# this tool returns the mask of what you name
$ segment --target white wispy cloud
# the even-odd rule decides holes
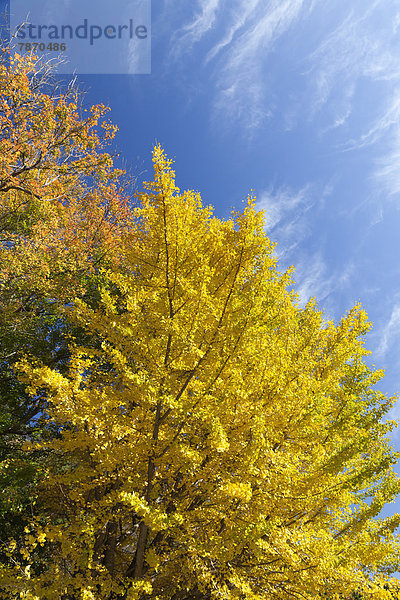
[[[210,51],[209,56],[216,56],[224,47],[224,52],[219,56],[217,82],[217,93],[214,109],[217,120],[223,115],[241,122],[251,129],[257,128],[264,119],[272,114],[273,103],[268,96],[268,88],[265,69],[266,61],[275,41],[288,30],[298,17],[304,4],[303,0],[288,0],[276,2],[269,2],[267,8],[262,0],[252,5],[253,11],[243,12],[231,29],[224,41],[219,41]],[[243,2],[243,7],[248,4]],[[244,21],[244,13],[247,17]],[[237,37],[233,34],[238,32]]]
[[[197,13],[190,21],[179,28],[173,37],[169,58],[176,62],[184,58],[195,44],[204,40],[209,33],[209,46],[199,58],[199,66],[211,68],[212,73],[211,77],[214,87],[213,97],[214,115],[217,120],[240,122],[248,128],[253,129],[272,114],[273,103],[269,95],[270,91],[266,82],[267,61],[276,41],[293,26],[305,6],[309,11],[311,0],[230,0],[229,4],[220,0],[199,0]]]
[[[271,186],[257,193],[257,210],[264,210],[266,231],[268,235],[278,242],[277,254],[279,258],[286,261],[294,249],[315,233],[315,218],[328,200],[333,194],[335,189],[334,182],[330,181],[323,186],[309,183],[297,189],[285,185],[277,187]]]
[[[384,150],[374,159],[375,167],[373,176],[377,189],[381,191],[386,199],[400,195],[400,81],[399,86],[393,94],[392,102],[388,109],[375,124],[367,141],[373,142],[379,140],[384,134]]]
[[[394,343],[399,341],[400,335],[400,304],[395,304],[392,309],[390,317],[386,324],[383,328],[381,334],[381,339],[377,351],[377,355],[380,359],[384,359],[388,352],[393,347]]]
[[[344,307],[339,305],[338,296],[339,298],[341,293],[346,293],[351,285],[351,280],[356,271],[356,266],[354,261],[350,258],[344,265],[340,265],[335,269],[329,267],[321,249],[313,252],[304,250],[296,252],[295,271],[293,277],[295,283],[294,288],[299,297],[299,303],[304,306],[311,297],[315,298],[320,308],[323,309],[325,317],[334,321],[340,318]],[[348,298],[349,305],[345,308],[349,309],[356,301],[354,298]]]
[[[260,194],[256,205],[258,210],[263,210],[265,215],[266,231],[270,238],[278,243],[275,250],[279,266],[283,271],[293,264],[295,268],[294,278],[295,284],[295,289],[299,296],[300,304],[304,305],[312,295],[322,301],[329,295],[331,287],[331,280],[321,251],[311,253],[304,249],[304,243],[312,234],[312,220],[310,216],[310,211],[315,204],[316,193],[309,184],[296,192],[288,187],[282,187],[275,190],[271,188]]]
[[[376,168],[374,173],[374,177],[379,188],[384,191],[386,198],[400,195],[400,127],[399,127],[393,137],[391,149],[383,156],[376,160]]]
[[[357,25],[359,21],[355,16],[354,11],[350,11],[343,20],[332,32],[325,36],[323,41],[309,56],[307,60],[311,66],[306,74],[309,78],[314,89],[312,107],[314,113],[326,104],[337,85],[346,86],[345,92],[349,102],[352,96],[348,88],[349,82],[354,81],[355,70],[359,69],[360,65],[364,63],[370,47],[366,40],[359,34]]]
[[[231,44],[237,32],[245,26],[248,20],[259,4],[259,0],[249,0],[243,3],[236,12],[235,16],[232,23],[229,27],[228,31],[221,40],[216,43],[208,52],[205,59],[205,63],[207,63],[220,53],[225,48]]]
[[[301,259],[297,261],[296,268],[294,275],[295,285],[295,289],[299,296],[300,305],[305,305],[311,297],[316,298],[318,302],[324,301],[331,291],[331,278],[327,273],[327,267],[321,253],[305,256],[304,254]]]
[[[390,21],[400,22],[400,14],[394,2],[386,2],[385,27],[376,26],[382,18],[383,0],[376,0],[365,6],[362,12],[359,8],[351,9],[342,21],[325,37],[323,41],[307,58],[311,68],[306,72],[314,88],[313,97],[313,111],[323,108],[331,100],[338,101],[337,91],[347,107],[348,116],[351,112],[350,108],[356,85],[365,80],[376,83],[400,80],[400,65],[398,59],[399,41],[395,24],[390,29]],[[397,99],[389,101],[389,106],[373,125],[359,140],[361,144],[369,143],[375,140],[381,131],[385,130],[398,110]]]
[[[332,262],[326,254],[323,241],[320,236],[319,214],[326,202],[334,193],[334,186],[331,182],[322,189],[311,183],[297,190],[284,186],[275,189],[271,187],[258,194],[257,209],[264,211],[266,232],[273,242],[277,243],[275,250],[280,270],[284,271],[292,265],[295,269],[293,277],[295,290],[299,297],[300,305],[305,305],[311,297],[315,297],[328,318],[335,319],[341,315],[335,294],[348,296],[356,268],[355,257],[348,256],[345,263],[332,266]]]
[[[400,51],[400,13],[398,3],[393,0],[376,0],[360,8],[356,2],[341,21],[329,34],[324,36],[323,42],[306,59],[311,66],[305,73],[310,85],[308,92],[311,96],[311,119],[319,113],[332,120],[322,133],[346,124],[352,119],[350,128],[351,134],[336,147],[343,151],[356,151],[371,147],[372,167],[368,175],[379,190],[387,197],[400,193],[400,69],[399,55]],[[365,115],[359,119],[360,111]]]
[[[400,121],[400,87],[397,91],[392,90],[392,97],[389,102],[387,107],[383,108],[380,115],[376,119],[368,130],[357,139],[349,140],[344,146],[346,150],[358,149],[376,143],[385,135],[398,130]]]
[[[313,109],[317,110],[325,105],[338,90],[346,96],[352,96],[348,89],[354,88],[354,82],[359,82],[362,77],[373,81],[398,79],[400,72],[400,67],[398,61],[398,52],[399,42],[395,27],[391,23],[399,17],[397,2],[376,0],[367,4],[359,2],[349,9],[346,15],[341,18],[339,11],[337,17],[339,23],[329,32],[324,36],[323,40],[318,46],[307,58],[310,68],[304,73],[309,77],[314,89]],[[384,26],[378,26],[381,20]]]
[[[215,21],[217,11],[220,5],[220,0],[205,0],[201,6],[201,11],[189,25],[185,27],[186,37],[189,37],[194,42],[198,41],[213,25]]]
[[[294,248],[302,242],[307,235],[308,227],[308,212],[312,206],[314,201],[311,192],[311,186],[306,186],[297,191],[292,190],[288,187],[281,187],[277,189],[269,188],[258,195],[257,206],[257,210],[263,210],[265,215],[266,232],[278,242],[277,253],[278,259],[283,260],[290,256]]]
[[[267,191],[263,192],[257,202],[257,206],[258,210],[263,210],[265,213],[266,226],[267,230],[271,230],[280,222],[290,214],[293,218],[293,211],[297,211],[302,206],[306,203],[306,193],[308,188],[306,187],[296,192],[291,191],[288,187],[279,188],[279,189],[275,191],[271,188]]]
[[[180,67],[195,49],[200,79],[202,70],[207,74],[208,93],[216,123],[240,123],[248,128],[249,134],[265,120],[277,113],[280,108],[279,98],[276,94],[276,75],[270,76],[271,57],[282,59],[284,70],[291,69],[299,78],[299,86],[295,91],[291,102],[285,102],[286,117],[282,115],[288,130],[306,118],[312,119],[324,109],[324,119],[331,121],[322,128],[322,133],[344,126],[360,109],[360,86],[365,81],[381,86],[381,96],[385,86],[400,83],[400,63],[398,59],[400,51],[400,12],[397,0],[356,0],[347,7],[344,3],[331,0],[207,0],[196,0],[193,12],[184,23],[180,23],[171,39],[168,64],[180,62]],[[375,116],[368,120],[371,124],[366,131],[355,132],[357,137],[348,141],[346,150],[371,144],[386,134],[393,125],[398,109],[395,98],[390,92],[384,97],[392,99],[386,108],[378,101]],[[279,45],[283,35],[293,32],[290,46]],[[164,0],[169,14],[176,13],[176,6],[172,0]],[[313,33],[319,30],[323,33],[319,36]]]
[[[195,43],[200,41],[205,34],[213,27],[216,21],[218,11],[221,5],[221,0],[199,0],[198,5],[198,10],[191,21],[178,30],[173,37],[173,43],[171,49],[171,56],[176,58],[181,56],[183,53],[187,53]]]

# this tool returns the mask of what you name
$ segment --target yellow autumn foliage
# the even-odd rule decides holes
[[[160,147],[154,148],[155,177],[140,195],[130,230],[124,235],[118,268],[103,273],[105,283],[97,305],[76,301],[68,310],[68,318],[89,333],[87,347],[72,346],[68,376],[25,360],[20,363],[21,378],[31,386],[32,393],[46,390],[48,420],[58,428],[58,437],[33,443],[64,459],[64,468],[51,467],[40,489],[40,501],[24,549],[33,560],[39,543],[48,558],[26,576],[18,564],[2,568],[3,584],[12,593],[20,589],[21,597],[48,600],[135,600],[234,600],[343,599],[358,589],[365,598],[388,598],[384,586],[399,562],[398,516],[379,521],[377,514],[399,493],[399,479],[392,468],[397,458],[387,438],[395,423],[384,420],[393,403],[374,387],[382,375],[366,366],[363,337],[370,327],[363,309],[356,305],[337,325],[326,320],[312,299],[302,307],[291,290],[291,273],[278,272],[273,245],[265,235],[263,215],[255,210],[255,198],[249,198],[245,210],[228,220],[217,219],[196,193],[177,189],[170,162]]]

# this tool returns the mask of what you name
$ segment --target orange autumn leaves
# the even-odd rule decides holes
[[[46,71],[48,67],[33,57],[24,58],[16,55],[9,67],[0,66],[0,229],[2,241],[0,252],[0,268],[2,289],[12,311],[22,309],[27,297],[33,293],[47,296],[62,295],[65,300],[66,284],[79,286],[79,277],[90,269],[118,243],[119,229],[127,220],[127,201],[121,183],[122,171],[114,168],[111,156],[103,151],[104,146],[113,138],[116,128],[102,119],[108,109],[101,105],[92,107],[85,118],[78,108],[80,96],[74,88],[58,89]]]

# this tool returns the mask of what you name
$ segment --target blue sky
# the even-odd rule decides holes
[[[259,207],[266,211],[268,237],[277,242],[277,253],[281,271],[294,264],[296,288],[302,302],[314,295],[327,317],[337,320],[359,300],[375,326],[368,337],[368,346],[372,351],[371,362],[387,371],[379,389],[390,395],[400,391],[400,37],[400,3],[396,0],[152,0],[152,66],[150,75],[79,76],[80,86],[87,90],[87,103],[103,102],[111,107],[111,119],[121,128],[116,142],[125,166],[142,179],[152,178],[151,149],[158,141],[175,160],[178,186],[199,190],[205,203],[214,205],[217,216],[228,217],[232,209],[241,207],[248,193],[254,189]],[[400,450],[400,434],[394,435],[395,444]],[[400,408],[396,408],[393,415],[400,418]]]

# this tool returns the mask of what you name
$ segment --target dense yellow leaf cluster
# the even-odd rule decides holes
[[[129,231],[124,234],[119,266],[105,273],[98,306],[77,299],[68,310],[68,319],[94,336],[95,342],[73,347],[68,376],[32,363],[28,358],[20,364],[21,376],[34,394],[46,389],[48,399],[47,416],[59,433],[53,439],[30,444],[66,458],[63,468],[51,468],[42,484],[38,514],[25,540],[25,567],[40,546],[48,557],[34,573],[11,567],[3,568],[3,584],[27,599],[55,600],[214,599],[237,600],[348,598],[352,591],[362,590],[364,598],[389,598],[383,585],[399,562],[398,516],[379,521],[375,516],[400,490],[399,480],[392,468],[396,458],[387,437],[395,423],[383,420],[393,402],[374,388],[381,375],[365,365],[363,336],[370,328],[365,314],[357,305],[336,325],[326,321],[312,300],[303,308],[290,290],[291,273],[279,274],[271,243],[265,235],[263,217],[250,197],[244,211],[225,221],[214,217],[210,207],[203,207],[199,195],[191,191],[181,192],[176,186],[171,164],[160,147],[154,149],[155,178],[140,195]]]

